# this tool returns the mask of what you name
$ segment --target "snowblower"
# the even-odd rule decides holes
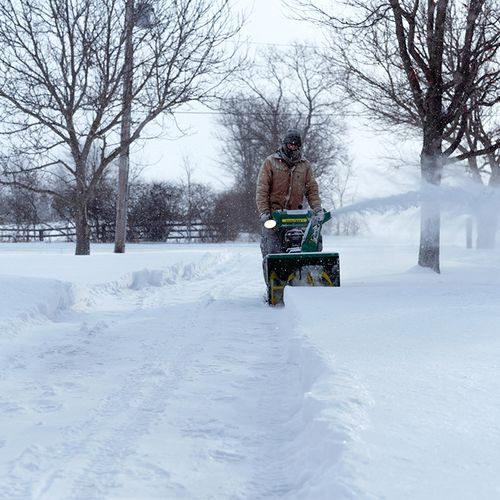
[[[270,305],[284,305],[284,286],[323,286],[336,287],[340,286],[340,265],[338,253],[322,253],[321,229],[323,223],[331,219],[331,212],[324,212],[323,222],[318,222],[311,210],[284,210],[272,212],[272,218],[265,223],[265,228],[280,231],[280,238],[283,244],[284,251],[280,253],[272,253],[265,256],[263,263],[265,277],[267,285],[267,300]]]

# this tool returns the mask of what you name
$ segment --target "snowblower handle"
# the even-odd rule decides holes
[[[314,214],[311,218],[311,222],[313,226],[321,226],[332,218],[331,212],[329,211],[321,210],[321,217],[317,218],[317,213]]]
[[[323,222],[324,223],[332,219],[333,215],[332,217],[331,211],[324,211]]]

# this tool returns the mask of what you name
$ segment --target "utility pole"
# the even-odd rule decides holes
[[[121,151],[119,157],[118,188],[116,211],[115,246],[114,253],[125,253],[125,248],[127,221],[128,187],[130,142],[131,120],[131,108],[133,89],[133,38],[134,16],[134,0],[125,0],[125,42],[123,82],[122,115],[120,139]]]

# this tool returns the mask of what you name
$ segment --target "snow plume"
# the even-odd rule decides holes
[[[350,213],[368,213],[383,214],[392,212],[397,213],[415,207],[419,207],[422,202],[438,200],[442,209],[458,214],[471,214],[476,212],[479,207],[489,206],[500,209],[500,191],[479,185],[473,184],[461,186],[436,186],[425,184],[422,189],[384,197],[365,200],[334,210],[333,215],[338,216]]]
[[[409,192],[401,194],[365,200],[346,206],[340,208],[333,211],[333,215],[336,216],[352,213],[374,213],[383,214],[391,211],[396,213],[409,208],[418,206],[420,197],[418,191],[409,191]]]

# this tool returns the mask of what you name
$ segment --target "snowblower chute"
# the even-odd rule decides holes
[[[325,212],[322,222],[318,221],[311,210],[285,210],[283,211],[274,211],[271,219],[265,224],[268,229],[279,231],[281,240],[285,251],[281,253],[272,253],[264,256],[264,271],[267,285],[268,301],[270,305],[284,304],[283,296],[285,286],[325,286],[336,287],[340,286],[340,265],[338,253],[322,253],[321,227],[323,223],[331,219],[331,212]]]

